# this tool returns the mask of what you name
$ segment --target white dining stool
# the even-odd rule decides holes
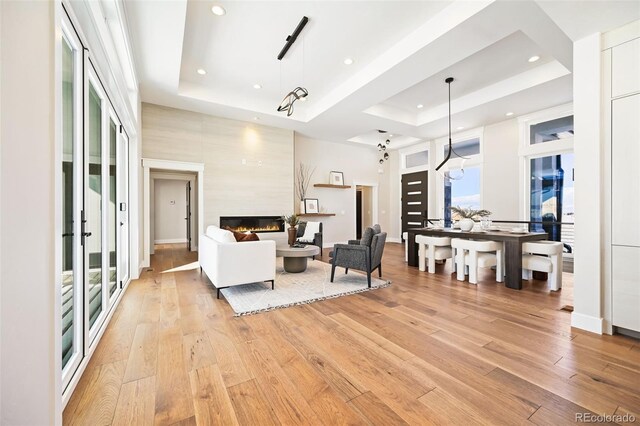
[[[562,280],[563,260],[562,256],[563,250],[563,243],[552,241],[537,241],[535,242],[526,242],[522,244],[522,252],[523,250],[522,263],[523,279],[529,280],[533,277],[531,271],[548,272],[548,281],[550,282],[552,291],[559,291],[562,287]]]
[[[503,282],[504,272],[503,253],[503,245],[501,242],[487,241],[477,241],[453,238],[451,244],[455,251],[457,278],[460,281],[464,281],[464,274],[468,269],[469,282],[473,284],[477,284],[477,273],[479,267],[486,268],[496,267],[496,282]]]
[[[424,235],[416,235],[415,240],[418,245],[419,267],[419,271],[425,271],[425,267],[426,259],[428,259],[428,273],[435,273],[435,260],[444,260],[453,258],[453,253],[451,245],[451,238],[447,237],[436,237]]]

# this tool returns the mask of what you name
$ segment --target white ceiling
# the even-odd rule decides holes
[[[452,75],[452,108],[454,125],[468,128],[504,120],[506,111],[522,114],[572,101],[572,39],[596,32],[608,30],[640,18],[639,2],[602,2],[465,1],[441,2],[419,1],[328,1],[298,2],[246,1],[124,0],[132,40],[143,101],[247,121],[258,118],[262,124],[292,129],[318,139],[376,145],[380,140],[375,129],[388,130],[395,138],[393,148],[446,134],[447,88],[443,78]],[[311,92],[307,103],[296,102],[295,113],[289,118],[275,110],[285,94],[297,86],[304,86]],[[282,62],[275,58],[303,15],[310,21]],[[215,17],[210,10],[213,3],[223,5],[228,13]],[[542,58],[531,64],[526,59],[535,54]],[[342,62],[347,56],[355,61],[349,67]],[[206,76],[197,74],[198,67],[207,70]],[[257,83],[263,87],[257,90],[252,87]]]

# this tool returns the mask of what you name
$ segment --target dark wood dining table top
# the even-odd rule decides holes
[[[428,234],[447,236],[445,237],[469,238],[500,241],[511,240],[518,240],[525,241],[530,239],[537,240],[542,237],[546,238],[548,233],[542,232],[537,232],[515,233],[508,230],[474,231],[463,231],[459,229],[445,228],[410,228],[407,230],[409,233],[413,232],[417,234]]]

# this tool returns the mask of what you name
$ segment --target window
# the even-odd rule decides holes
[[[428,154],[429,154],[428,150],[424,150],[410,154],[405,155],[405,168],[410,168],[415,167],[424,166],[428,165],[429,158]]]
[[[481,182],[480,175],[480,166],[471,167],[465,168],[464,177],[459,180],[452,180],[445,176],[444,181],[444,216],[447,227],[450,225],[452,219],[450,207],[455,206],[476,209],[480,209],[481,204],[480,195]]]
[[[454,153],[460,156],[464,157],[468,157],[480,154],[480,138],[474,138],[472,139],[466,140],[458,142],[452,143]],[[448,154],[449,149],[448,144],[444,146],[444,156],[445,159]]]
[[[574,195],[574,153],[566,153],[530,159],[530,221],[535,222],[543,222],[542,224],[533,224],[532,229],[538,231],[546,231],[549,235],[549,239],[555,241],[561,241],[565,243],[565,251],[571,253],[573,249]],[[544,222],[557,222],[554,224]]]
[[[565,139],[573,138],[574,134],[573,115],[567,116],[531,125],[529,129],[530,135],[529,143],[532,145],[544,143]]]

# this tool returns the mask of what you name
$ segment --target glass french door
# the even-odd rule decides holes
[[[84,267],[83,250],[81,244],[81,215],[83,200],[83,121],[82,116],[83,94],[83,58],[82,47],[75,33],[69,25],[64,25],[61,43],[62,85],[61,101],[62,126],[61,185],[61,264],[60,279],[62,328],[61,332],[62,368],[63,385],[66,386],[81,362],[84,354],[83,317],[83,273]]]
[[[128,138],[89,58],[68,20],[64,20],[61,47],[61,96],[62,134],[60,211],[61,247],[61,267],[59,280],[61,296],[62,333],[61,338],[62,375],[63,389],[67,386],[86,355],[97,342],[96,336],[129,278],[129,214],[128,210],[129,186]]]

